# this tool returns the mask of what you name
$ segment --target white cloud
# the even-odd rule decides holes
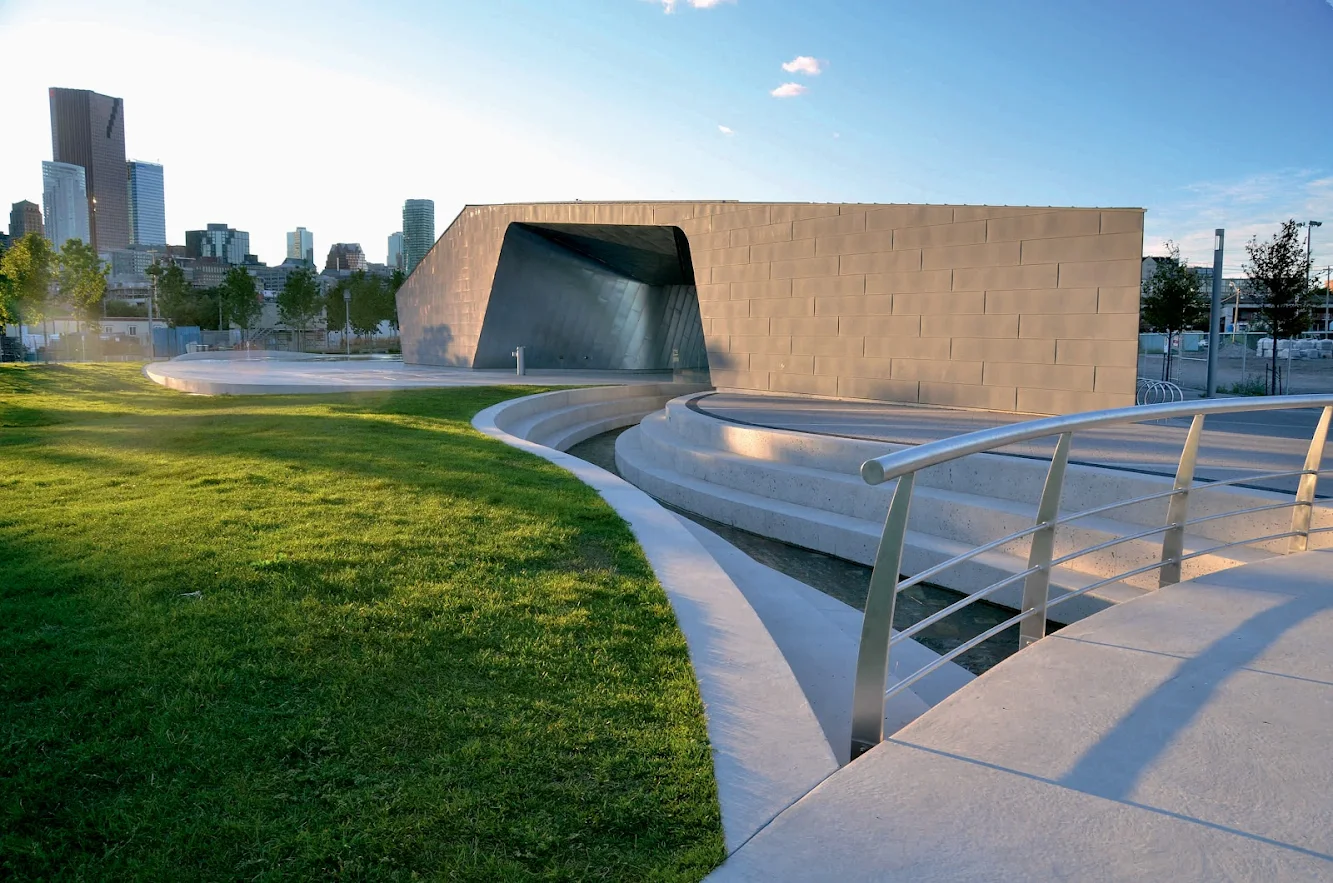
[[[734,131],[731,128],[724,125],[718,125],[718,129],[721,134],[725,136],[730,136],[734,135]]]
[[[823,69],[823,62],[811,56],[798,56],[791,61],[781,64],[783,70],[789,73],[801,73],[812,76],[820,74]]]
[[[839,132],[833,132],[832,134],[832,138],[835,139],[840,139],[841,136]]]
[[[715,7],[724,2],[736,2],[736,0],[683,0],[689,6],[698,9],[706,9]],[[666,14],[671,14],[680,4],[681,0],[660,0]]]
[[[807,87],[798,83],[791,82],[785,83],[774,89],[770,93],[773,97],[782,98],[787,98],[799,96],[807,91]]]

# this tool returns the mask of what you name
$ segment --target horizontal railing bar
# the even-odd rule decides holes
[[[1061,595],[1049,601],[1047,605],[1048,609],[1066,601],[1080,596],[1086,593],[1140,574],[1161,568],[1165,562],[1159,560],[1151,563],[1090,584],[1079,589]]]
[[[899,583],[896,592],[901,592],[925,581],[931,577],[958,564],[965,562],[982,554],[1034,533],[1045,525],[1037,524],[970,550],[931,567]]]
[[[1021,442],[1111,425],[1140,423],[1165,418],[1251,411],[1286,410],[1333,406],[1333,395],[1281,396],[1259,401],[1226,399],[1138,406],[1048,418],[971,433],[924,444],[866,461],[861,468],[862,477],[868,484],[879,484],[897,477],[961,457]]]
[[[899,583],[895,591],[900,592],[921,584],[950,568],[1037,532],[1048,525],[1036,524],[974,548],[930,567]],[[1086,517],[1123,507],[1170,497],[1187,492],[1187,489],[1165,491],[1067,514],[1052,522],[1055,526],[1065,525]],[[1085,549],[1079,553],[1052,561],[1053,566],[1125,541],[1143,538],[1178,525],[1168,524]],[[1293,501],[1268,506],[1254,507],[1186,521],[1184,526],[1237,515],[1295,506]],[[1301,472],[1273,473],[1239,481],[1262,480],[1273,477],[1299,476],[1309,473]],[[1213,485],[1195,485],[1191,490],[1205,489]]]
[[[1333,475],[1333,469],[1316,472],[1309,470],[1303,470],[1243,476],[1238,478],[1222,480],[1200,479],[1192,490],[1205,490],[1267,480],[1275,478],[1296,477],[1312,474],[1318,474],[1327,473]],[[1269,492],[1290,493],[1281,491],[1269,490]]]
[[[903,679],[885,692],[886,698],[907,687],[971,649],[1003,631],[1020,623],[1039,612],[1039,607],[1018,614],[990,628],[945,654]]]
[[[1021,572],[1014,574],[973,593],[966,595],[961,599],[890,637],[890,646],[901,640],[909,638],[939,621],[979,600],[983,599],[997,590],[1037,572],[1043,568],[1039,566],[1029,568]]]
[[[1139,532],[1118,537],[1087,547],[1052,560],[1050,566],[1054,567],[1087,555],[1128,542],[1148,537],[1182,525],[1175,523],[1151,527]]]
[[[1284,502],[1252,507],[1190,519],[1184,521],[1184,527],[1230,517],[1280,509],[1291,508],[1302,504],[1292,501]]]

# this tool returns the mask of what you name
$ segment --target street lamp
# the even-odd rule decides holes
[[[344,339],[346,343],[346,351],[347,357],[350,361],[350,333],[351,329],[350,322],[350,309],[351,293],[350,288],[344,288],[345,316]]]

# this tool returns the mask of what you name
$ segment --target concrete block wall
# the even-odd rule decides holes
[[[584,203],[478,206],[465,208],[399,292],[399,313],[407,362],[471,365],[506,227],[513,221],[678,226],[690,243],[712,379],[719,388],[907,402],[1047,414],[1132,405],[1137,363],[1138,292],[1143,233],[1143,210],[920,205],[676,203]]]

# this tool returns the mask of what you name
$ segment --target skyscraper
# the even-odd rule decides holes
[[[87,196],[85,172],[83,167],[71,163],[43,161],[43,202],[45,213],[47,236],[58,250],[69,239],[77,239],[86,243],[90,241],[89,201]]]
[[[326,259],[325,272],[343,270],[355,271],[367,269],[367,261],[361,246],[357,243],[336,243],[331,248]]]
[[[141,246],[166,245],[163,167],[158,164],[131,160],[127,165],[131,244]]]
[[[12,239],[17,239],[28,233],[45,234],[41,209],[36,204],[26,200],[12,204],[9,226],[9,234]]]
[[[434,225],[434,200],[424,199],[407,199],[403,207],[403,230],[405,269],[410,274],[433,245],[435,240]]]
[[[126,164],[123,100],[86,90],[53,88],[49,90],[53,154],[53,161],[80,166],[84,169],[90,243],[101,253],[128,247],[130,240],[130,220],[128,190],[125,184]]]
[[[235,265],[244,264],[246,256],[249,252],[249,233],[230,228],[224,223],[211,223],[206,225],[206,230],[186,231],[186,251],[188,256],[195,258],[214,258],[226,264]]]
[[[388,244],[386,264],[391,270],[404,270],[404,257],[403,253],[404,241],[404,237],[402,232],[395,232],[388,237]]]
[[[303,227],[297,227],[295,231],[286,233],[287,248],[286,253],[286,258],[306,261],[313,265],[313,234]]]

